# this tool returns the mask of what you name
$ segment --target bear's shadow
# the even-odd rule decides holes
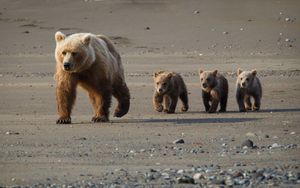
[[[261,118],[183,118],[177,118],[159,119],[151,118],[149,119],[134,119],[112,120],[111,123],[165,123],[184,124],[190,124],[209,123],[215,123],[219,124],[224,123],[238,123],[251,121],[255,121]]]

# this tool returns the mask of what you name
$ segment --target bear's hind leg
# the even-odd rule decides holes
[[[187,90],[186,90],[182,92],[180,96],[179,96],[183,104],[182,108],[181,109],[182,112],[184,112],[188,111],[189,107],[188,102],[188,95]]]
[[[111,94],[110,90],[101,90],[101,92],[99,93],[89,92],[89,97],[93,105],[95,114],[93,118],[92,119],[93,122],[105,122],[109,121],[109,109],[111,105]]]
[[[252,110],[252,106],[251,99],[249,95],[247,95],[246,97],[245,95],[244,103],[246,110]]]
[[[118,105],[115,111],[114,116],[117,117],[121,117],[128,113],[130,105],[130,93],[128,88],[125,82],[121,85],[117,85],[113,87],[113,95],[118,101]]]
[[[228,94],[226,93],[222,95],[220,102],[220,108],[219,112],[226,112],[227,101],[228,99]]]
[[[171,104],[170,105],[167,113],[174,113],[175,111],[178,100],[178,96],[176,95],[172,96],[170,96],[171,102]]]
[[[254,96],[254,103],[252,109],[254,111],[258,111],[260,109],[261,101],[260,97],[258,96]]]

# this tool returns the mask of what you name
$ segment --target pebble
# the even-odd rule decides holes
[[[186,142],[182,139],[177,139],[173,141],[173,144],[182,144]]]
[[[256,133],[248,132],[247,134],[246,132],[246,136],[250,137],[254,137],[258,135]]]
[[[178,178],[177,179],[178,184],[195,184],[195,183],[194,179],[189,176],[186,175]]]
[[[270,148],[273,149],[283,147],[277,143],[273,143]]]
[[[241,146],[243,148],[254,148],[254,144],[252,140],[248,139],[244,141]]]

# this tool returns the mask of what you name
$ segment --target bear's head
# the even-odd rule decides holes
[[[204,91],[205,90],[209,91],[217,85],[217,81],[216,77],[218,72],[217,70],[211,71],[207,71],[199,70],[199,72],[201,87]]]
[[[55,35],[56,44],[55,55],[56,60],[58,68],[65,71],[70,72],[80,72],[90,67],[95,60],[95,54],[94,50],[91,45],[92,35],[88,33],[81,33],[73,34],[69,36],[67,36],[61,32],[57,31]]]
[[[160,71],[153,73],[153,76],[155,87],[156,92],[160,94],[164,94],[168,91],[169,91],[172,86],[172,78],[174,73],[170,72]]]
[[[251,87],[252,83],[253,83],[256,76],[257,72],[255,69],[251,71],[243,71],[240,69],[238,69],[237,72],[237,85],[238,83],[241,88],[247,88]]]

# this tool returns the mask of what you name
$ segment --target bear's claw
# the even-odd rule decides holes
[[[56,122],[56,124],[71,124],[71,118],[69,117],[65,118],[59,118]]]
[[[103,116],[99,117],[94,117],[92,118],[92,122],[96,123],[97,122],[108,122],[109,120],[107,117]]]

